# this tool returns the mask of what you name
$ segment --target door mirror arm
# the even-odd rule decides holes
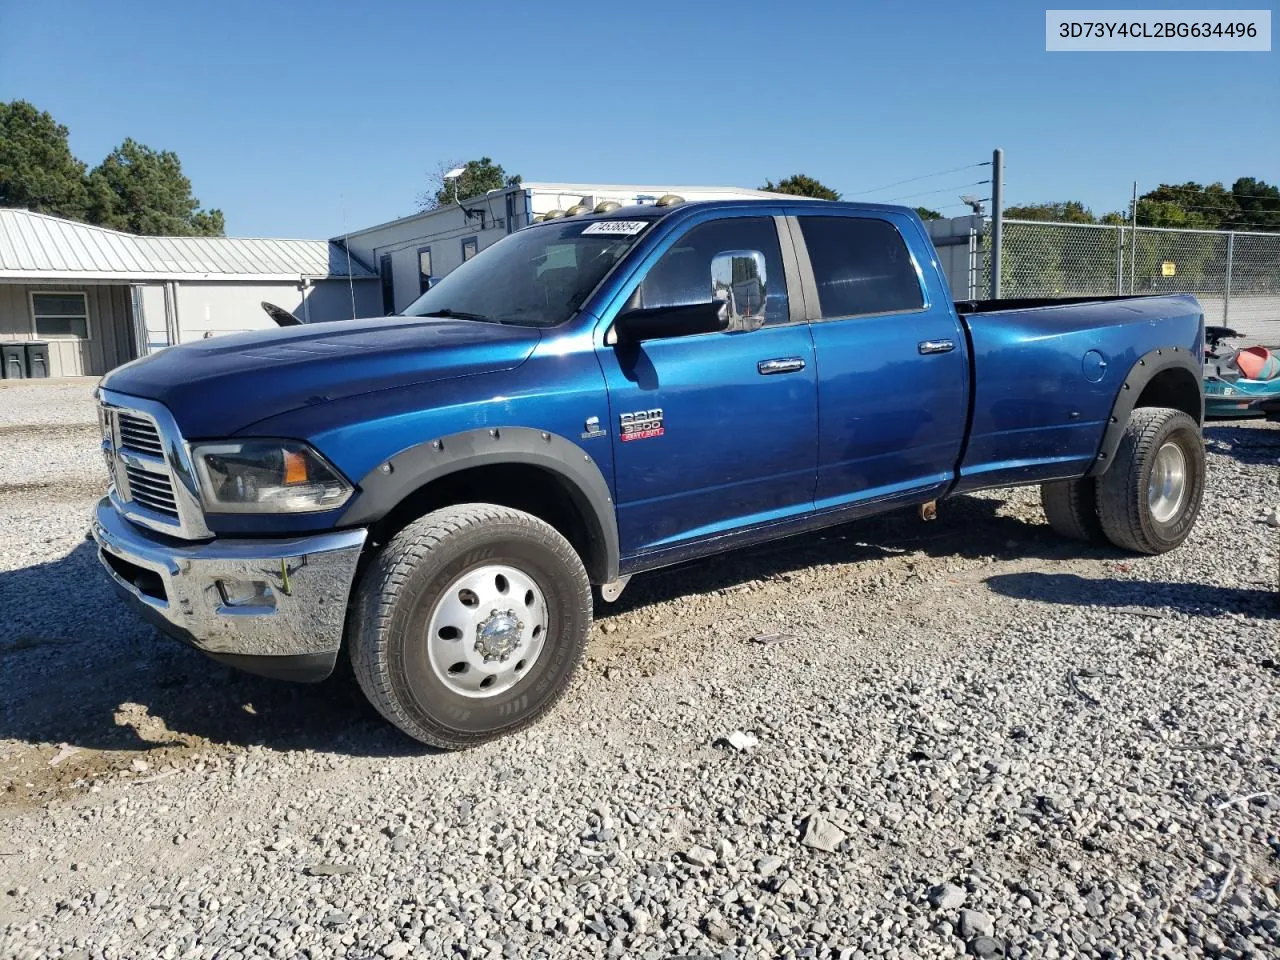
[[[674,306],[628,309],[619,314],[613,325],[616,343],[622,344],[725,331],[729,326],[730,316],[728,304],[722,300],[710,300],[706,302]]]

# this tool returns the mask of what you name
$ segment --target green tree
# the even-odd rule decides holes
[[[34,211],[72,219],[84,219],[88,211],[89,197],[85,177],[85,165],[74,157],[69,149],[67,128],[55,122],[48,112],[40,111],[26,100],[0,103],[0,206],[26,208]]]
[[[1004,216],[1010,219],[1030,220],[1066,223],[1096,223],[1095,218],[1091,211],[1079,201],[1058,201],[1005,207]]]
[[[840,194],[817,180],[802,173],[797,173],[776,183],[768,179],[759,189],[765,191],[833,201],[840,199]]]
[[[1246,177],[1235,180],[1231,192],[1239,210],[1230,223],[1233,228],[1244,230],[1280,231],[1280,188],[1253,177]]]
[[[432,189],[419,198],[419,206],[423,209],[431,209],[483,195],[493,190],[499,190],[516,186],[522,181],[519,175],[508,175],[500,164],[495,164],[490,157],[484,156],[479,159],[460,163],[441,164],[437,172],[432,178]],[[444,175],[447,171],[462,166],[463,172],[457,179],[446,180]]]
[[[1205,186],[1192,181],[1180,184],[1163,184],[1139,197],[1137,216],[1138,226],[1183,227],[1210,229],[1220,229],[1229,225],[1240,210],[1235,197],[1220,182]]]
[[[1144,196],[1138,199],[1136,220],[1139,226],[1176,228],[1207,229],[1219,229],[1224,221],[1220,214],[1209,214],[1195,207],[1190,208],[1175,200],[1153,198]]]
[[[916,206],[915,210],[922,220],[936,220],[943,219],[943,215],[939,212],[923,206]]]
[[[143,235],[196,236],[220,236],[224,234],[224,218],[220,209],[203,210],[193,195],[191,181],[183,174],[179,158],[171,151],[157,151],[127,137],[124,142],[107,156],[89,175],[90,221],[100,225]]]

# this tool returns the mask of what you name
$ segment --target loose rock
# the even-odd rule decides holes
[[[828,819],[816,814],[808,818],[802,838],[802,843],[811,848],[827,852],[834,852],[847,839],[847,835],[838,827]]]

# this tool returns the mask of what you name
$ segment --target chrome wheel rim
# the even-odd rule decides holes
[[[1148,504],[1151,515],[1157,522],[1167,523],[1179,513],[1186,498],[1187,482],[1187,469],[1186,458],[1180,446],[1172,442],[1166,442],[1156,452],[1148,484]]]
[[[528,574],[508,565],[489,564],[470,570],[453,581],[435,603],[428,625],[427,647],[429,663],[437,678],[449,691],[466,697],[483,698],[496,696],[511,689],[527,675],[544,648],[548,627],[547,605],[542,590]]]

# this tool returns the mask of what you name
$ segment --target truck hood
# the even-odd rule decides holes
[[[513,369],[527,358],[541,337],[536,328],[471,321],[406,317],[320,323],[215,338],[171,347],[118,368],[102,379],[104,389],[158,401],[170,410],[187,440],[226,437],[262,419],[300,408],[396,387]]]

